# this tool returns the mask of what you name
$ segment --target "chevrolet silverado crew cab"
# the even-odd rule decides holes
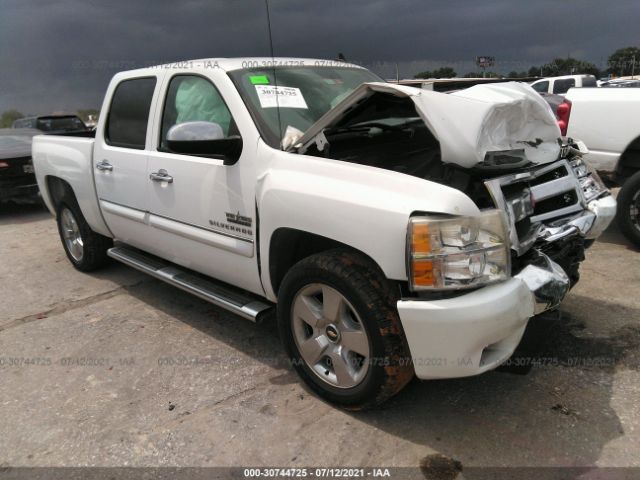
[[[291,363],[310,388],[328,400],[350,408],[365,408],[389,398],[415,376],[430,379],[472,376],[497,367],[511,356],[532,316],[557,307],[579,276],[578,269],[586,247],[605,229],[615,214],[615,201],[571,141],[564,142],[549,106],[528,86],[515,83],[477,86],[449,94],[390,84],[360,66],[322,60],[269,58],[261,59],[209,59],[119,73],[110,81],[94,138],[37,136],[32,147],[36,173],[44,201],[57,219],[61,240],[70,262],[81,272],[99,268],[111,257],[250,320],[259,321],[275,309],[279,332]]]

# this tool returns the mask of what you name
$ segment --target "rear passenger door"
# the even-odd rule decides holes
[[[146,217],[149,208],[147,167],[148,157],[147,144],[151,121],[150,114],[154,100],[158,79],[154,76],[135,78],[126,78],[115,84],[107,112],[107,117],[102,120],[96,136],[93,159],[94,177],[99,201],[106,223],[116,238],[141,248],[145,248],[148,229]]]

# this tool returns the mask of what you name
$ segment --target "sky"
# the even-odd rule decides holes
[[[475,69],[475,56],[487,55],[496,57],[498,72],[520,71],[569,55],[605,67],[607,58],[617,47],[640,46],[640,0],[354,0],[269,0],[274,55],[335,59],[340,51],[348,60],[364,65],[385,78],[395,78],[397,64],[401,78],[411,78],[417,72],[450,65],[461,75]],[[200,58],[270,55],[265,0],[0,0],[0,112],[13,107],[28,115],[99,107],[110,78],[118,71],[175,61]]]

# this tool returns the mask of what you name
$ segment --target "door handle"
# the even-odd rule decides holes
[[[95,165],[96,169],[102,171],[111,171],[113,170],[113,166],[105,160],[102,160]]]
[[[152,172],[149,177],[152,181],[161,182],[173,183],[173,177],[169,175],[167,171],[165,169],[161,169],[157,172]]]

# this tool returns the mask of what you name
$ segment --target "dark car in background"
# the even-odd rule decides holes
[[[19,198],[25,198],[36,195],[38,191],[31,155],[32,137],[43,133],[39,130],[23,128],[12,128],[10,129],[0,129],[0,201]]]
[[[44,116],[37,116],[25,117],[14,121],[13,128],[27,128],[36,129],[46,134],[69,134],[86,132],[90,130],[77,115],[48,115]]]

